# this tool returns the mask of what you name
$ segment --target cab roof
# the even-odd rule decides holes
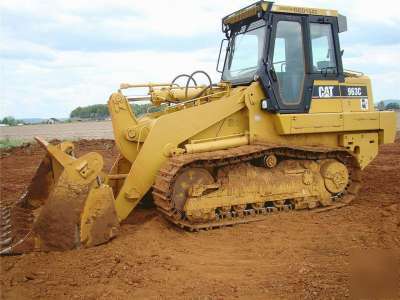
[[[260,1],[237,11],[225,17],[224,17],[222,21],[223,25],[230,25],[239,22],[243,20],[257,15],[258,13],[263,12],[271,11],[273,12],[295,14],[307,15],[326,16],[336,17],[339,15],[337,10],[324,9],[301,7],[289,6],[281,5],[277,5],[272,2],[266,1]]]

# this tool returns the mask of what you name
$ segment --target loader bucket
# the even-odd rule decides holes
[[[55,146],[50,144],[43,140],[35,138],[47,150],[47,154],[39,166],[26,192],[14,205],[1,208],[0,254],[16,254],[39,250],[46,251],[59,251],[98,245],[108,241],[116,235],[119,225],[118,219],[114,207],[114,198],[111,187],[102,183],[100,174],[103,167],[103,159],[98,153],[88,153],[79,158],[74,158],[73,145],[67,141]]]

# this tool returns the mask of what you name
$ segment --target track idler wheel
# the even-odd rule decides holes
[[[321,166],[321,173],[324,179],[325,186],[328,191],[333,194],[336,194],[344,191],[347,186],[349,182],[349,173],[347,167],[343,164],[338,161],[334,160],[330,160],[326,162]]]
[[[206,186],[212,185],[214,183],[214,179],[210,173],[206,169],[202,168],[187,168],[180,173],[177,177],[173,186],[172,201],[175,208],[180,211],[183,211],[187,199],[188,199],[190,190],[193,194],[193,187]]]

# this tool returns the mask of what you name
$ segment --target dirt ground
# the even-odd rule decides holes
[[[230,299],[234,298],[257,299],[343,299],[351,296],[350,282],[351,278],[350,266],[353,252],[380,249],[388,249],[400,252],[400,141],[399,135],[396,144],[382,146],[379,157],[363,172],[363,187],[358,198],[348,207],[322,213],[294,212],[272,215],[264,221],[216,230],[191,233],[180,230],[167,222],[152,209],[137,209],[122,227],[122,234],[110,243],[90,249],[48,253],[34,253],[18,256],[1,258],[1,297],[5,299],[64,299]],[[3,153],[1,159],[1,196],[3,200],[12,200],[17,198],[26,186],[43,154],[37,146],[28,146]],[[96,151],[104,155],[108,168],[117,154],[114,144],[109,140],[88,141],[82,140],[76,143],[78,155],[90,151]]]
[[[46,124],[41,124],[18,126],[0,127],[0,139],[15,139],[25,141],[32,141],[36,135],[47,140],[58,139],[66,140],[89,139],[113,139],[112,125],[111,121],[92,121],[90,122],[78,122],[68,123]]]

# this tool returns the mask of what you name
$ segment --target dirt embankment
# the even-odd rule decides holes
[[[391,249],[400,252],[400,140],[396,144],[383,146],[379,156],[363,173],[363,187],[358,198],[348,207],[323,213],[297,212],[272,215],[265,221],[217,230],[194,233],[185,232],[169,224],[152,209],[136,210],[122,227],[121,235],[108,244],[89,249],[48,253],[34,253],[20,256],[0,258],[1,266],[1,296],[7,299],[54,298],[93,299],[127,298],[142,299],[162,298],[173,299],[230,299],[234,298],[267,299],[341,299],[351,296],[350,277],[351,253],[358,250]],[[3,200],[15,200],[27,185],[44,152],[37,145],[13,150],[1,157],[1,196]],[[104,157],[108,168],[117,154],[112,140],[80,141],[76,143],[78,155],[91,151],[100,152]]]

